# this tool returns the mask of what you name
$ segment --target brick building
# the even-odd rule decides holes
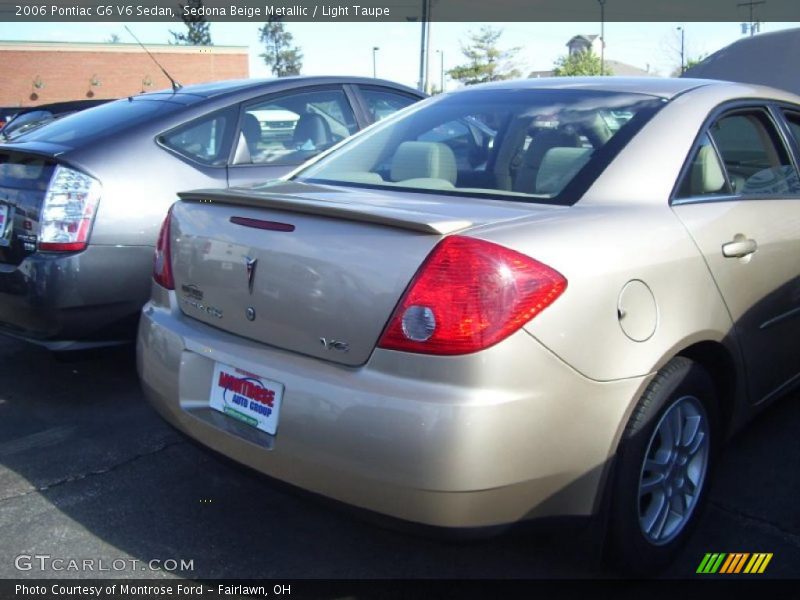
[[[90,98],[117,98],[171,87],[170,83],[149,56],[136,44],[37,42],[0,41],[0,106],[33,106],[47,103]],[[225,46],[189,46],[148,44],[147,49],[181,85],[227,79],[247,78],[249,74],[248,48]]]

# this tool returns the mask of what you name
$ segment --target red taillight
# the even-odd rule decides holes
[[[378,344],[380,348],[428,354],[449,355],[465,354],[488,348],[514,333],[558,298],[567,287],[567,281],[560,273],[529,257],[491,242],[459,236],[449,236],[437,245],[420,268],[392,316]]]
[[[171,265],[170,234],[170,226],[172,213],[172,209],[170,209],[163,223],[158,238],[154,258],[154,267],[153,276],[156,283],[169,290],[174,290],[174,282]]]
[[[61,243],[45,242],[40,242],[38,245],[40,251],[47,252],[76,252],[84,250],[87,246],[87,242],[82,242]]]

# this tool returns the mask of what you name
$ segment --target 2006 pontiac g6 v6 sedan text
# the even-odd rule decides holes
[[[549,516],[591,516],[607,505],[609,557],[635,571],[657,568],[669,561],[696,522],[722,442],[754,413],[800,380],[800,184],[798,178],[800,97],[756,86],[698,80],[598,79],[504,82],[441,95],[364,132],[283,180],[252,188],[184,193],[163,225],[157,250],[152,300],[144,308],[138,339],[138,367],[147,394],[160,413],[189,436],[263,473],[345,502],[413,522],[452,528],[478,528]]]

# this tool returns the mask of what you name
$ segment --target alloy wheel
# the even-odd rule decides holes
[[[700,497],[706,477],[710,448],[709,421],[701,401],[692,396],[683,396],[672,403],[660,419],[649,441],[640,475],[638,493],[639,521],[641,532],[647,540],[656,545],[664,545],[673,540],[684,528],[689,521]]]

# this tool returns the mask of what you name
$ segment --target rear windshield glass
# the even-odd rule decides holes
[[[153,100],[120,100],[79,112],[54,121],[32,131],[22,134],[14,140],[19,142],[36,141],[48,142],[71,147],[75,147],[85,142],[103,137],[143,123],[153,118],[167,115],[182,108],[180,104]]]
[[[50,181],[55,164],[43,158],[29,155],[2,152],[2,147],[0,147],[0,189],[4,188],[7,196],[10,189],[15,193],[20,190],[32,190],[45,191]],[[3,198],[4,194],[0,191],[0,204],[9,198]]]
[[[426,102],[357,136],[338,150],[297,174],[295,178],[301,181],[460,195],[489,196],[512,200],[573,203],[635,133],[666,101],[648,95],[580,90],[488,90],[456,93]]]

